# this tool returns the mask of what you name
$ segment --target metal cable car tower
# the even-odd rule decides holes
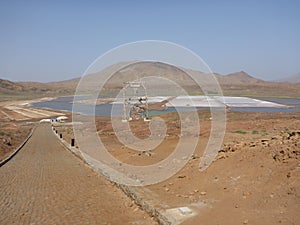
[[[145,121],[149,121],[148,102],[147,92],[143,81],[138,80],[138,81],[125,82],[124,84],[123,91],[123,116],[122,120],[123,122],[127,122],[133,120],[145,119],[143,120]]]

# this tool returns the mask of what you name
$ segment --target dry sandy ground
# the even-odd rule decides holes
[[[216,159],[208,169],[203,172],[198,171],[198,167],[210,134],[210,116],[208,112],[200,111],[201,132],[199,142],[195,152],[185,167],[177,174],[163,182],[145,187],[135,189],[143,194],[143,198],[158,208],[175,223],[190,224],[276,224],[300,224],[300,113],[249,113],[229,112],[225,139]],[[172,152],[178,141],[178,119],[176,114],[160,115],[168,124],[168,136],[161,145],[150,154],[146,152],[145,154],[126,148],[118,141],[113,132],[108,118],[98,117],[97,124],[100,137],[112,155],[122,161],[137,165],[149,165],[164,159]],[[136,135],[142,138],[150,134],[144,122],[131,122],[131,128]],[[68,141],[73,136],[71,127],[60,127],[59,130]],[[183,216],[178,214],[178,207],[188,206],[193,213]]]

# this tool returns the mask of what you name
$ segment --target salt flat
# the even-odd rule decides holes
[[[246,97],[219,96],[179,96],[175,97],[167,96],[156,96],[154,97],[148,97],[148,103],[156,103],[168,100],[167,106],[170,107],[225,107],[223,106],[230,107],[255,107],[262,108],[266,107],[277,108],[285,108],[289,106],[273,102],[262,100]],[[111,103],[116,104],[123,104],[123,99],[119,99]],[[138,102],[138,100],[135,101]]]
[[[172,107],[170,106],[177,107],[221,107],[225,105],[227,107],[265,107],[282,108],[286,108],[287,106],[285,105],[272,102],[268,101],[251,98],[245,97],[241,97],[221,96],[179,96],[175,98],[170,100],[167,104],[167,106]]]

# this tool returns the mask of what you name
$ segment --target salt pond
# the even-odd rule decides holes
[[[159,96],[155,97],[149,97],[149,102],[158,102],[170,99],[168,103],[167,102],[168,109],[163,111],[150,111],[150,115],[162,114],[178,110],[183,111],[191,110],[191,107],[195,107],[199,110],[212,109],[217,109],[225,106],[233,111],[248,112],[300,112],[300,109],[294,108],[300,105],[300,99],[282,99],[278,98],[266,99],[257,99],[245,97],[215,96],[179,96],[175,98],[171,98],[167,96]],[[122,115],[123,106],[120,100],[109,104],[101,104],[94,106],[86,104],[77,104],[78,112],[85,114],[94,114],[98,116],[111,116],[112,108],[113,105],[115,110],[114,116]],[[73,97],[63,97],[48,101],[38,102],[32,103],[32,106],[38,108],[48,108],[56,110],[63,110],[72,111],[73,103]],[[86,96],[82,96],[82,99],[86,99]]]

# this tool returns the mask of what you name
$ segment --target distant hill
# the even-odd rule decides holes
[[[276,82],[281,82],[296,83],[300,83],[300,73],[297,74],[293,76],[286,77],[275,81]]]
[[[211,75],[207,74],[200,71],[196,71],[188,69],[177,67],[159,62],[136,62],[124,67],[117,72],[112,76],[108,82],[109,86],[123,86],[124,82],[144,77],[151,76],[156,76],[178,81],[182,85],[190,85],[196,83],[187,75],[186,75],[182,69],[193,73],[193,75],[201,77],[201,79],[206,79],[204,78]],[[243,71],[239,72],[233,73],[227,75],[223,75],[215,73],[213,74],[218,80],[221,85],[244,84],[263,84],[267,82],[253,77]],[[100,77],[102,75],[98,73],[91,76],[96,76]]]
[[[234,84],[246,84],[244,83],[251,84],[261,84],[265,83],[265,81],[258,79],[255,78],[251,76],[245,72],[243,71],[239,71],[241,72],[237,72],[226,75],[225,76],[221,75],[217,76],[217,78],[221,84],[225,85]]]
[[[24,87],[22,85],[12,82],[8,80],[0,79],[0,93],[4,93],[6,92],[8,93],[18,91],[23,91],[24,89]]]
[[[8,80],[0,79],[0,101],[13,100],[27,99],[31,99],[43,97],[54,96],[73,95],[78,82],[80,78],[76,78],[71,80],[59,82],[44,83],[36,82],[13,82]]]
[[[255,78],[243,71],[238,72],[225,75],[214,73],[222,88],[224,95],[231,96],[267,97],[300,97],[300,74],[293,76],[293,79],[289,79],[289,83],[285,82],[270,82]],[[100,95],[112,94],[119,91],[122,87],[124,82],[136,79],[140,77],[155,76],[166,78],[175,79],[180,82],[181,85],[187,88],[192,95],[202,94],[202,93],[191,78],[184,73],[181,68],[174,67],[174,66],[158,62],[136,62],[121,69],[114,73],[112,77],[106,82],[103,91]],[[43,83],[35,82],[13,82],[6,80],[0,79],[0,100],[25,99],[29,99],[49,96],[50,97],[70,95],[74,94],[80,78],[74,78],[74,79],[56,82]],[[210,75],[199,71],[187,70],[198,76],[200,76],[203,81]],[[98,73],[87,75],[90,77],[104,82],[101,78],[106,71],[102,71]],[[168,92],[168,88],[165,88],[161,82],[157,82],[154,86],[159,90],[164,89]],[[94,83],[91,81],[87,89],[96,87]],[[111,68],[113,70],[123,63],[112,65]]]

